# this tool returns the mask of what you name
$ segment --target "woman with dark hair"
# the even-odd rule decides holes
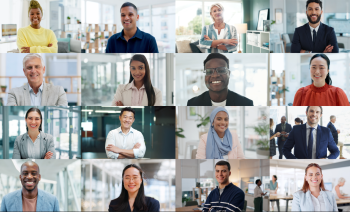
[[[152,86],[150,78],[150,71],[149,66],[147,60],[145,56],[140,54],[135,54],[130,60],[130,78],[128,84],[123,84],[119,85],[113,99],[112,106],[162,106],[162,94],[160,90]]]
[[[278,185],[277,180],[277,176],[275,175],[274,174],[271,181],[270,179],[270,194],[277,195]],[[274,205],[275,201],[271,201],[271,206],[273,212],[274,210]]]
[[[322,171],[321,167],[315,163],[311,163],[306,167],[305,172],[304,182],[303,186],[301,190],[294,193],[293,196],[292,207],[292,211],[331,211],[338,212],[337,204],[335,199],[335,195],[330,191],[326,191],[324,185]]]
[[[196,159],[245,159],[244,154],[240,143],[236,131],[232,131],[228,128],[229,124],[229,114],[227,110],[223,107],[217,107],[210,113],[210,127],[209,132],[201,136],[196,155]]]
[[[260,187],[262,184],[261,180],[259,179],[257,179],[256,182],[255,182],[257,186],[256,187],[254,190],[254,212],[262,212],[263,210],[263,201],[262,196],[266,195],[267,192],[263,193],[263,192]]]
[[[303,124],[303,122],[300,118],[296,117],[298,118],[295,118],[295,125],[299,125]]]
[[[130,164],[125,167],[122,173],[122,188],[121,193],[119,197],[111,201],[109,207],[109,212],[132,212],[130,211],[137,212],[158,212],[160,208],[159,201],[153,198],[145,196],[144,189],[144,173],[141,168],[134,164]]]
[[[272,118],[270,118],[270,158],[271,160],[273,156],[276,155],[276,146],[275,137],[281,136],[279,135],[282,133],[278,132],[277,131],[274,135],[273,133],[273,128],[272,130],[274,123]]]
[[[310,73],[312,81],[312,84],[305,87],[300,88],[295,94],[294,99],[293,106],[350,106],[349,101],[344,91],[340,88],[332,86],[332,81],[329,74],[330,62],[329,58],[324,54],[315,54],[310,61]]]
[[[27,132],[21,135],[17,136],[15,141],[12,159],[28,159],[26,158],[35,159],[54,159],[56,158],[55,154],[55,150],[54,141],[52,136],[43,132],[42,131],[42,116],[41,111],[37,108],[30,108],[27,112],[25,116],[26,126]]]

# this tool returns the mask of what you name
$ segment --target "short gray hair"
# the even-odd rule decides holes
[[[338,183],[342,183],[346,181],[345,178],[341,177],[340,177],[338,181]]]
[[[25,67],[25,65],[27,61],[33,58],[39,58],[41,61],[41,63],[43,67],[45,66],[44,61],[40,54],[32,53],[30,53],[26,55],[23,59],[23,70]]]
[[[331,115],[330,117],[330,121],[331,120],[337,117],[335,115]]]

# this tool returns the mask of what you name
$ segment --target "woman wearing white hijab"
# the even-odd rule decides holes
[[[208,133],[201,136],[199,145],[197,151],[196,159],[244,159],[244,156],[242,148],[238,139],[237,132],[228,130],[229,121],[229,117],[228,112],[225,108],[221,107],[216,107],[212,112],[210,116],[210,128]]]

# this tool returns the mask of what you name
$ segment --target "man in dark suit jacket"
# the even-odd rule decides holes
[[[215,53],[210,53],[204,62],[205,84],[209,90],[198,96],[188,100],[187,106],[253,106],[253,101],[232,91],[228,90],[228,86],[230,74],[229,65],[229,61],[223,54]]]
[[[346,159],[347,158],[343,157],[342,150],[343,150],[343,146],[344,146],[343,142],[339,142],[338,139],[338,135],[340,132],[340,130],[335,128],[334,124],[336,121],[336,117],[333,115],[330,116],[330,121],[327,125],[327,128],[329,128],[336,144],[338,146],[339,146],[340,153],[340,157],[338,158],[342,159]]]
[[[336,145],[334,141],[333,137],[329,129],[325,127],[317,125],[322,115],[322,107],[318,106],[308,106],[306,111],[307,119],[307,123],[302,125],[296,125],[290,133],[283,147],[283,153],[287,159],[326,159],[324,158],[332,159],[336,159],[339,155],[339,150]],[[332,153],[327,157],[327,150],[328,150]],[[294,147],[294,154],[291,153],[291,151]]]
[[[303,53],[307,52],[318,53],[338,53],[339,51],[337,40],[335,33],[333,28],[326,25],[320,22],[321,16],[323,12],[322,9],[322,2],[319,0],[308,0],[306,6],[306,14],[309,21],[308,23],[300,27],[296,28],[293,37],[291,48],[291,53]]]
[[[292,129],[292,126],[290,124],[286,123],[286,118],[287,117],[283,116],[281,118],[281,123],[276,125],[275,131],[275,135],[278,132],[282,133],[281,134],[280,136],[276,136],[278,137],[277,142],[278,142],[279,154],[279,159],[282,159],[283,155],[283,153],[282,149],[284,145],[286,138],[288,138],[289,133]]]

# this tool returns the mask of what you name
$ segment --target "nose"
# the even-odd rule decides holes
[[[214,71],[212,75],[213,76],[219,76],[217,69],[214,69]]]

